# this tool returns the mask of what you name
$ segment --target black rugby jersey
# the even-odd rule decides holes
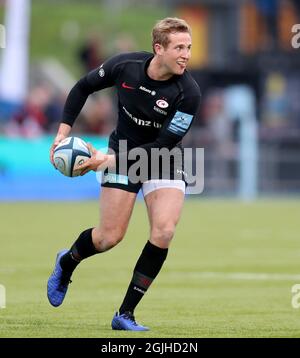
[[[117,55],[107,60],[99,67],[80,79],[70,92],[65,105],[62,122],[72,126],[83,106],[88,96],[94,92],[109,87],[116,86],[118,95],[118,120],[116,129],[112,134],[118,139],[127,139],[128,149],[142,147],[148,152],[153,148],[166,148],[171,149],[179,143],[190,128],[200,100],[200,90],[196,82],[186,70],[183,75],[175,75],[164,81],[153,80],[147,74],[147,68],[154,55],[147,52],[135,52]]]

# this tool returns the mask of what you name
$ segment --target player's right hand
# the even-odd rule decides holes
[[[109,156],[105,154],[100,151],[98,151],[89,143],[87,143],[88,148],[92,157],[85,161],[75,169],[80,171],[80,175],[82,176],[92,170],[94,171],[98,171],[101,165],[102,164],[107,160]]]
[[[53,156],[54,156],[54,151],[55,149],[59,144],[62,140],[66,138],[66,136],[62,134],[57,134],[57,136],[56,136],[52,145],[50,149],[50,160],[54,167],[55,167]]]

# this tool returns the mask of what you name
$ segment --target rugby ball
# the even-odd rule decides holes
[[[54,151],[54,164],[56,168],[64,175],[68,177],[74,177],[79,176],[81,171],[76,168],[90,158],[91,154],[86,143],[81,138],[77,137],[68,137],[61,141]]]

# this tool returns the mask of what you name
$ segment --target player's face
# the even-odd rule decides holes
[[[189,33],[181,32],[176,33],[170,33],[169,38],[170,42],[166,48],[161,47],[161,56],[162,62],[165,67],[170,74],[182,75],[187,66],[187,64],[191,56],[191,37]]]

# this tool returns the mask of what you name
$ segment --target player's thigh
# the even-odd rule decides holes
[[[99,224],[97,228],[100,232],[106,233],[107,231],[111,232],[118,231],[121,235],[125,234],[132,213],[136,198],[136,193],[126,191],[118,188],[102,187],[100,198],[100,217]]]
[[[184,200],[184,192],[176,188],[160,188],[149,193],[144,197],[147,208],[150,223],[151,227],[151,231],[155,229],[160,230],[174,230],[176,225],[179,221],[183,206]]]

